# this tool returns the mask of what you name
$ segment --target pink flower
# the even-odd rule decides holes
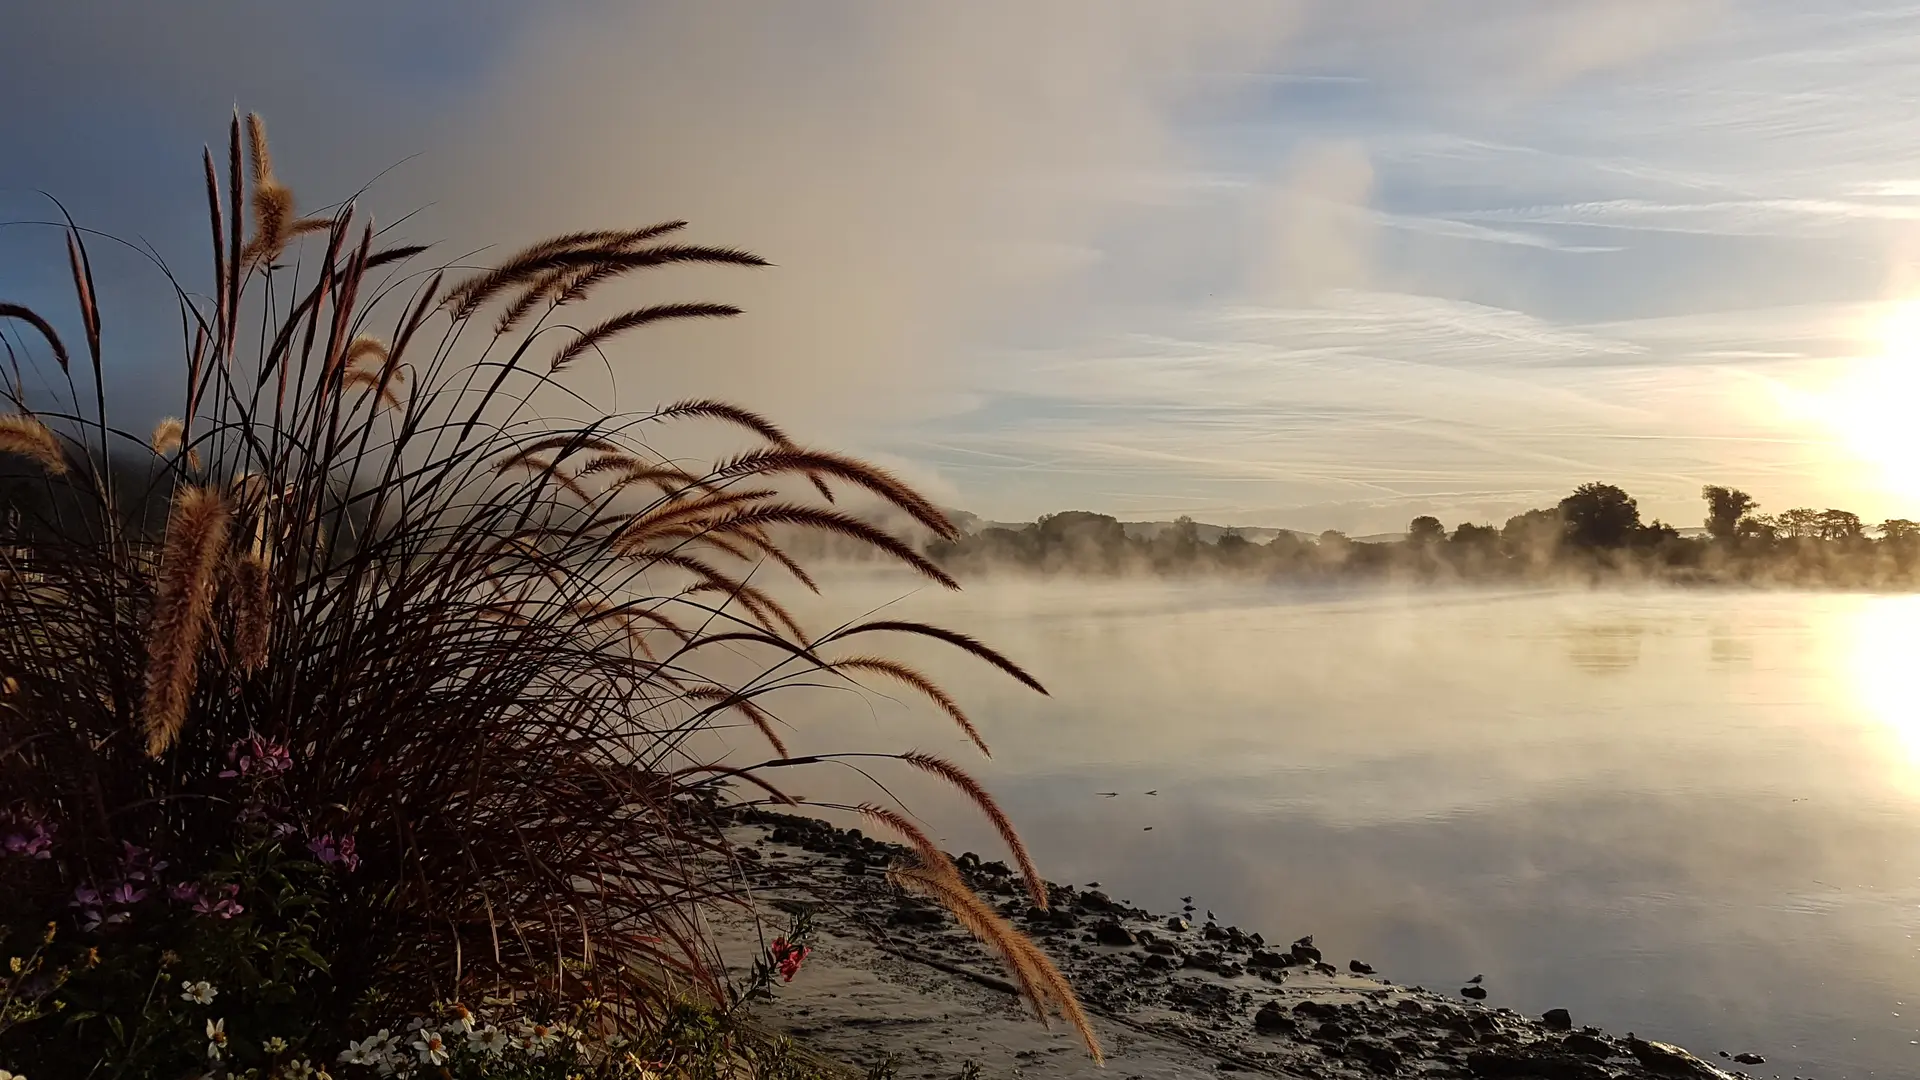
[[[253,775],[268,779],[287,771],[292,767],[291,754],[285,746],[265,739],[256,733],[233,744],[228,753],[229,767],[218,774],[224,778]]]
[[[85,907],[98,907],[103,904],[104,899],[96,887],[90,884],[82,884],[74,890],[74,900],[72,906]]]
[[[198,901],[201,897],[201,891],[199,885],[189,882],[183,882],[172,885],[169,889],[169,894],[172,899],[179,902]]]
[[[123,881],[111,891],[108,897],[109,902],[117,905],[128,906],[140,902],[148,895],[147,890],[137,887],[132,881]]]
[[[317,860],[324,865],[340,865],[349,872],[357,870],[359,863],[355,848],[355,840],[351,834],[343,835],[337,842],[331,833],[326,833],[309,841],[309,849]]]
[[[212,893],[201,892],[194,902],[194,909],[197,914],[225,919],[230,919],[242,913],[245,908],[235,900],[239,891],[239,885],[230,884],[220,886]]]
[[[30,818],[25,821],[16,823],[13,830],[0,839],[0,849],[10,854],[39,859],[47,859],[51,857],[50,849],[52,832],[46,823],[36,818]]]
[[[791,943],[783,937],[774,940],[769,947],[769,951],[776,964],[777,969],[784,982],[791,982],[800,969],[803,962],[810,953],[810,948]]]
[[[158,881],[159,873],[167,868],[169,863],[163,860],[155,861],[149,850],[123,840],[123,849],[121,860],[123,876],[129,881]]]

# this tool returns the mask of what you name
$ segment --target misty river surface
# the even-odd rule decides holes
[[[1920,1067],[1920,597],[1720,591],[1555,592],[1307,590],[1218,582],[1095,584],[984,581],[955,596],[893,579],[839,579],[827,587],[842,618],[886,603],[885,617],[926,617],[986,639],[1029,667],[1053,693],[1045,698],[936,650],[907,649],[958,694],[995,752],[983,761],[935,713],[898,701],[807,691],[793,751],[924,748],[967,762],[1003,801],[1047,876],[1169,912],[1190,894],[1199,911],[1281,941],[1312,933],[1330,961],[1364,958],[1392,980],[1450,992],[1483,973],[1489,1001],[1532,1015],[1565,1006],[1578,1022],[1680,1043],[1701,1054],[1760,1052],[1759,1076],[1916,1077]],[[950,848],[996,857],[992,835],[961,803],[901,769],[874,768]],[[849,769],[781,779],[809,797],[871,798]]]

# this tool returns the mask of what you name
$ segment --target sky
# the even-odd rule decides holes
[[[1800,505],[1920,519],[1920,124],[1920,5],[1759,0],[1421,0],[822,2],[804,4],[337,0],[326,5],[205,0],[139,5],[71,0],[10,11],[0,59],[0,222],[45,220],[50,190],[87,226],[150,242],[174,265],[204,272],[205,222],[197,158],[236,105],[267,117],[280,173],[309,207],[368,190],[360,205],[451,259],[575,228],[689,218],[693,239],[756,249],[772,269],[684,272],[631,293],[738,302],[746,316],[625,339],[592,393],[631,408],[699,392],[766,410],[805,440],[862,453],[895,468],[949,504],[1004,521],[1075,507],[1143,518],[1372,532],[1399,529],[1415,514],[1495,523],[1595,479],[1621,484],[1650,516],[1697,525],[1701,484],[1734,484],[1774,511]],[[159,413],[180,379],[164,284],[137,257],[103,251],[100,266],[115,409]],[[58,309],[65,267],[57,233],[0,226],[0,297]]]

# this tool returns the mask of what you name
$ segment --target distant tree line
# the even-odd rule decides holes
[[[1501,526],[1463,522],[1450,531],[1434,516],[1415,517],[1402,540],[1363,543],[1332,529],[1313,537],[1286,531],[1260,545],[1229,529],[1208,543],[1193,520],[1185,516],[1152,536],[1131,536],[1119,519],[1082,510],[1050,514],[1022,528],[993,527],[928,546],[929,555],[959,572],[1005,567],[1050,573],[1113,574],[1141,572],[1168,574],[1222,573],[1307,579],[1364,576],[1420,580],[1579,579],[1637,578],[1655,580],[1855,587],[1912,586],[1920,563],[1920,523],[1894,518],[1869,527],[1854,512],[1795,508],[1766,516],[1747,492],[1712,484],[1703,488],[1705,535],[1687,535],[1659,520],[1643,521],[1636,500],[1617,485],[1584,483],[1554,506],[1515,514]]]

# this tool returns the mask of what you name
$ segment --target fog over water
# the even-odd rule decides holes
[[[940,717],[908,701],[820,692],[786,699],[794,752],[922,747],[974,766],[1017,821],[1047,876],[1169,911],[1189,893],[1203,914],[1284,940],[1311,933],[1331,960],[1368,959],[1389,979],[1450,991],[1483,972],[1492,1004],[1530,1013],[1566,1006],[1579,1022],[1682,1043],[1700,1053],[1755,1051],[1769,1058],[1759,1076],[1920,1076],[1920,706],[1915,697],[1920,597],[1660,589],[1634,592],[1298,590],[1223,583],[976,583],[956,597],[894,578],[833,581],[810,622],[838,621],[877,606],[979,635],[1027,665],[1053,692],[1046,699],[936,649],[908,651],[956,691],[995,751],[983,762]],[[954,850],[996,851],[989,830],[955,800],[896,768],[877,772]],[[832,768],[792,781],[812,798],[871,798],[857,774]]]

